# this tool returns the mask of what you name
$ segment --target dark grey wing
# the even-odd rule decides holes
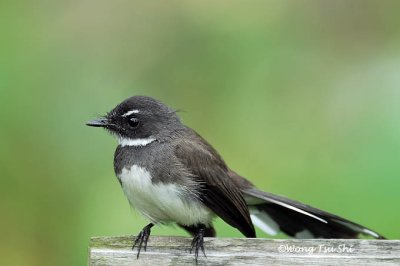
[[[179,160],[188,170],[200,185],[200,191],[199,196],[204,204],[227,223],[236,228],[247,237],[256,237],[255,230],[250,218],[249,211],[240,189],[232,181],[228,174],[228,170],[224,162],[215,150],[204,140],[200,136],[193,132],[188,140],[180,140],[175,147],[175,154]]]

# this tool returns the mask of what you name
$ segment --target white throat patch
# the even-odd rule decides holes
[[[128,146],[145,146],[151,143],[156,140],[155,138],[151,137],[147,138],[140,138],[136,139],[124,138],[118,138],[119,145],[123,146],[121,147]]]

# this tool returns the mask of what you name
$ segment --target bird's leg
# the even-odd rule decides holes
[[[197,234],[198,228],[197,224],[195,227],[194,225],[190,226],[179,224],[178,224],[180,227],[184,229],[194,237]],[[204,237],[216,237],[216,232],[212,225],[209,224],[207,228],[206,226],[204,233]]]
[[[204,240],[203,240],[206,229],[206,226],[202,224],[197,227],[197,233],[195,234],[191,244],[190,254],[191,252],[192,254],[193,248],[195,253],[195,258],[197,264],[199,250],[200,248],[203,253],[206,258],[206,256],[204,248]]]
[[[151,228],[155,225],[152,223],[150,223],[142,229],[142,230],[136,238],[132,247],[132,251],[134,249],[137,244],[138,246],[137,259],[139,258],[140,252],[143,244],[144,242],[144,251],[146,251],[147,245],[148,240],[151,232]]]

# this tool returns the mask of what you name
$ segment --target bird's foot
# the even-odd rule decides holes
[[[143,243],[144,245],[144,251],[146,251],[147,247],[147,243],[151,232],[151,228],[152,228],[154,224],[152,223],[150,223],[142,229],[142,230],[136,238],[132,247],[132,251],[138,244],[137,260],[139,258],[140,252],[142,248]]]
[[[201,227],[197,232],[192,241],[191,246],[190,253],[192,253],[193,249],[194,249],[196,264],[198,260],[198,258],[199,248],[203,253],[205,257],[207,257],[205,253],[204,246],[204,238],[205,228],[203,227]]]

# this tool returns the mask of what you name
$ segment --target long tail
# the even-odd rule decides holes
[[[252,221],[259,228],[270,235],[274,235],[281,231],[290,236],[297,238],[357,238],[363,235],[379,239],[384,239],[383,236],[367,228],[337,216],[312,207],[293,200],[258,190],[254,188],[243,188],[242,191],[249,207]]]

